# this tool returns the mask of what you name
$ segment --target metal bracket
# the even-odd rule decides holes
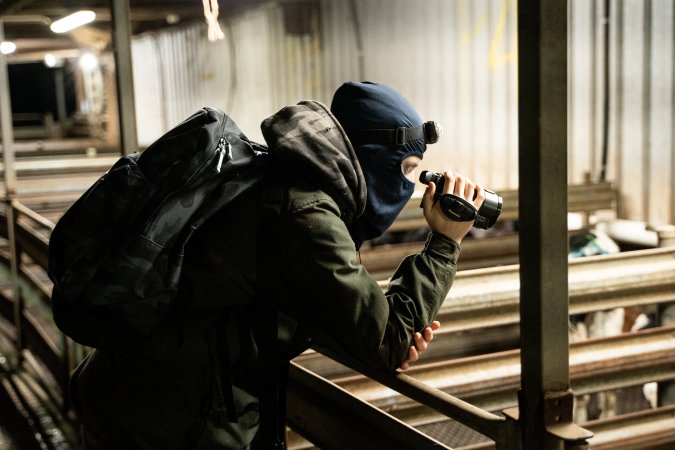
[[[547,432],[563,441],[565,450],[588,450],[589,447],[588,440],[594,436],[592,432],[573,423],[573,407],[574,397],[572,391],[548,391],[544,393],[544,419],[545,427]],[[519,407],[513,407],[502,411],[507,418],[519,422]]]
[[[544,421],[547,432],[565,441],[565,450],[583,450],[588,448],[587,440],[593,437],[593,433],[573,423],[574,397],[572,391],[549,391],[544,393]]]

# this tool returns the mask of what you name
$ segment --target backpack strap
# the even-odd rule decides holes
[[[258,231],[256,269],[256,311],[258,318],[256,330],[257,334],[259,359],[260,407],[260,426],[254,448],[269,449],[285,449],[285,388],[288,365],[287,361],[282,362],[278,345],[278,299],[276,295],[278,265],[275,262],[279,239],[279,225],[282,207],[284,203],[285,188],[272,173],[263,181]]]

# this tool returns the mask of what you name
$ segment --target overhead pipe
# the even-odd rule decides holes
[[[363,42],[362,29],[359,18],[357,9],[356,0],[350,0],[350,10],[354,31],[358,61],[358,79],[361,81],[365,80],[365,59]]]
[[[120,130],[120,154],[130,154],[138,149],[133,78],[131,47],[131,32],[129,0],[110,0],[110,6],[112,14],[112,37],[114,50],[115,70]]]
[[[610,0],[604,0],[603,33],[603,99],[602,134],[602,152],[600,173],[598,181],[602,182],[606,180],[606,176],[608,157],[609,126],[610,84],[610,76],[609,72],[610,64],[610,48],[609,44],[610,34]]]

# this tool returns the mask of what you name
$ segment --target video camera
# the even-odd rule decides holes
[[[452,194],[439,194],[442,192],[445,178],[442,173],[423,171],[419,178],[420,182],[428,185],[430,181],[436,184],[436,190],[434,194],[434,200],[440,201],[440,205],[442,210],[447,217],[456,221],[469,221],[474,220],[474,227],[482,229],[487,229],[492,227],[496,222],[501,212],[503,201],[502,197],[490,190],[484,189],[485,195],[485,199],[482,205],[478,210],[472,205],[465,200]],[[476,190],[473,199],[478,194]]]

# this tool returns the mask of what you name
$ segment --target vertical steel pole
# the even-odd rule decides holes
[[[5,191],[8,198],[15,192],[16,177],[14,159],[14,143],[10,92],[8,71],[6,58],[4,54],[0,53],[0,125],[2,136],[2,143],[3,149],[2,156],[4,167],[4,181]],[[0,42],[4,41],[4,24],[0,19]]]
[[[131,48],[131,33],[129,0],[110,0],[112,16],[112,36],[115,59],[115,66],[120,132],[121,154],[127,154],[138,150],[134,93]]]
[[[23,306],[18,283],[18,256],[15,232],[15,213],[12,203],[16,188],[16,177],[14,159],[14,145],[10,87],[6,57],[0,52],[0,126],[2,137],[2,158],[4,166],[4,177],[6,215],[8,236],[10,251],[10,269],[12,289],[12,301],[14,308],[14,322],[16,334],[16,364],[18,365],[21,359],[23,344],[22,339],[21,322],[23,311]],[[0,19],[0,42],[4,41],[4,24]]]
[[[57,112],[58,134],[58,138],[63,138],[64,134],[66,118],[66,101],[65,92],[64,71],[64,67],[59,67],[54,70],[54,84]]]
[[[14,206],[14,202],[10,198],[6,200],[7,211],[6,209],[7,231],[10,253],[9,264],[10,262],[10,273],[12,289],[12,297],[14,326],[16,334],[15,339],[16,359],[15,363],[17,368],[20,365],[23,358],[23,351],[24,345],[23,340],[22,323],[24,308],[24,303],[19,282],[19,267],[20,253],[16,237],[17,221],[17,212]]]
[[[561,450],[564,442],[546,431],[550,407],[556,405],[550,399],[569,391],[568,333],[567,236],[567,0],[519,0],[517,17],[518,25],[519,216],[520,242],[521,388],[519,402],[519,414],[522,428],[524,449]]]
[[[657,402],[658,406],[662,406],[675,404],[675,381],[669,380],[657,383]],[[659,303],[657,307],[657,320],[659,326],[670,326],[675,325],[675,303]],[[663,225],[656,228],[658,239],[658,247],[664,247],[675,246],[675,225]]]

